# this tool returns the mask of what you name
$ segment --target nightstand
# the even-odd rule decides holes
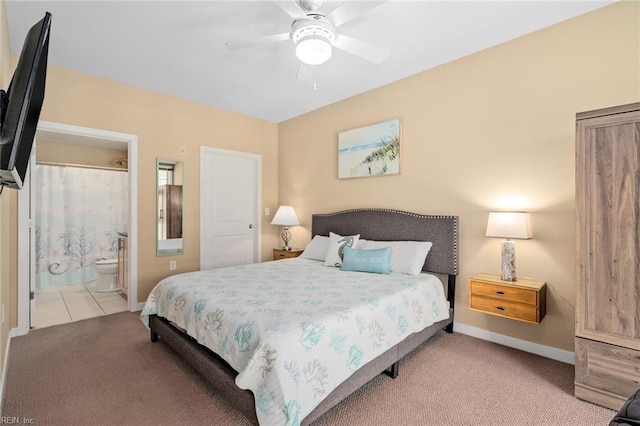
[[[291,250],[275,249],[273,249],[273,260],[277,260],[290,258],[294,258],[300,256],[304,250],[292,248]]]
[[[546,284],[529,279],[519,278],[515,281],[503,281],[499,275],[487,274],[479,274],[472,277],[469,282],[469,308],[473,310],[512,319],[537,324],[541,322],[546,313]]]

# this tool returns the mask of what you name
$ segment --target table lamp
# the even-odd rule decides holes
[[[288,244],[291,238],[291,234],[288,229],[289,226],[299,225],[299,221],[292,206],[283,205],[279,207],[271,223],[273,225],[283,225],[285,230],[281,233],[281,237],[284,243],[282,250],[291,250],[291,248]]]
[[[515,243],[509,239],[530,239],[531,237],[529,214],[522,212],[490,212],[487,225],[486,237],[494,237],[507,238],[502,243],[502,256],[501,279],[505,281],[516,281],[515,256]]]

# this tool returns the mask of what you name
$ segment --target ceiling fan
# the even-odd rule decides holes
[[[338,32],[340,26],[360,16],[369,10],[387,1],[383,0],[362,2],[349,0],[326,15],[320,11],[324,3],[323,0],[284,0],[274,2],[279,6],[290,16],[294,19],[290,32],[270,35],[244,40],[234,41],[225,43],[227,47],[234,50],[249,48],[266,44],[291,40],[296,47],[296,55],[302,63],[312,65],[322,64],[330,58],[334,47],[376,64],[383,63],[389,53],[387,49],[347,36]],[[300,79],[300,71],[298,77]]]

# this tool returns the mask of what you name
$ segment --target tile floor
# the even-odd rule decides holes
[[[99,293],[95,291],[97,287],[97,281],[86,285],[71,286],[55,289],[37,290],[35,298],[35,328],[41,328],[123,311],[127,311],[127,301],[124,295],[118,292]]]

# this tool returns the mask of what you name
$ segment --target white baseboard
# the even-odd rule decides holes
[[[136,309],[133,311],[141,311],[143,309],[146,302],[147,301],[140,303],[139,302],[136,306]]]
[[[454,332],[456,332],[517,349],[573,365],[574,363],[574,352],[564,350],[524,340],[500,334],[479,328],[455,322],[454,323]]]

